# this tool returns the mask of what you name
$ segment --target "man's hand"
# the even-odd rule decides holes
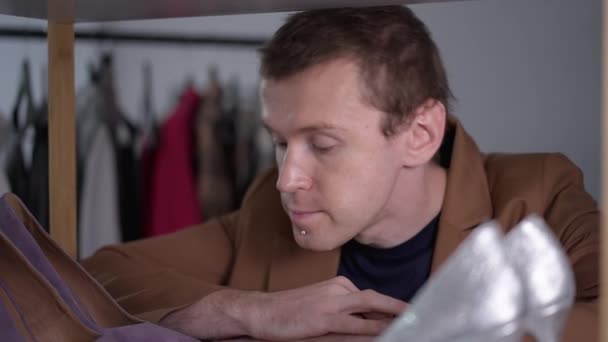
[[[296,289],[270,293],[223,290],[211,294],[189,308],[173,313],[160,322],[164,325],[199,338],[223,338],[246,335],[256,339],[276,341],[301,340],[332,334],[346,334],[376,336],[391,322],[390,317],[398,314],[405,309],[406,303],[370,290],[359,291],[346,277],[337,277],[327,281]],[[379,318],[363,318],[366,314],[370,317],[374,316]]]
[[[406,308],[406,303],[370,290],[359,291],[346,277],[337,277],[327,281],[298,289],[272,293],[259,293],[253,299],[255,303],[246,317],[248,323],[248,335],[257,338],[272,340],[287,340],[311,338],[332,333],[362,335],[377,335],[386,327],[390,320],[384,319],[366,319],[355,315],[374,312],[389,315],[396,315]]]
[[[300,340],[296,342],[373,342],[376,338],[375,336],[355,335],[346,335],[334,334],[324,335],[325,336],[316,337],[304,340]],[[259,340],[251,338],[237,338],[235,339],[221,340],[221,342],[269,342],[267,341]]]

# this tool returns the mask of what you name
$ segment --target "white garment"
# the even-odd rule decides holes
[[[79,219],[79,258],[85,258],[90,256],[100,247],[121,242],[121,237],[118,202],[118,184],[115,155],[109,130],[106,126],[102,125],[96,130],[94,139],[85,161],[82,190],[80,202],[81,211]]]

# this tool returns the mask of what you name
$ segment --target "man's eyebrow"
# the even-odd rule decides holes
[[[332,125],[328,123],[320,123],[318,124],[314,124],[302,127],[297,130],[298,133],[308,133],[318,131],[333,131],[342,130],[342,129],[336,126]]]
[[[303,133],[308,133],[318,131],[332,131],[343,130],[340,128],[335,126],[328,123],[319,123],[317,124],[312,124],[307,126],[301,127],[297,129],[296,133],[300,134]],[[269,132],[272,133],[279,133],[274,128],[267,123],[266,122],[262,122],[263,127]]]
[[[262,120],[262,125],[265,130],[270,133],[276,132],[275,131],[270,125],[263,121]]]

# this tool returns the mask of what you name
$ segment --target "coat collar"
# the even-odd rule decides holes
[[[448,116],[448,127],[440,153],[443,166],[447,168],[447,182],[433,257],[432,266],[433,273],[446,260],[473,228],[492,217],[491,196],[484,165],[484,158],[474,141],[456,118]]]
[[[492,214],[491,198],[484,166],[484,158],[473,140],[464,129],[458,120],[450,116],[448,120],[448,127],[440,153],[443,165],[448,169],[446,192],[440,219],[432,265],[433,273],[445,261],[474,227],[491,218]],[[267,283],[268,291],[274,291],[298,287],[329,279],[336,275],[340,258],[340,249],[326,252],[314,252],[300,248],[294,241],[289,220],[286,214],[282,210],[273,220],[274,229],[278,231],[272,243],[272,253]],[[275,182],[277,174],[275,169],[271,178]],[[273,200],[280,201],[278,192]]]

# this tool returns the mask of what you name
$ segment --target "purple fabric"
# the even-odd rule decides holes
[[[3,340],[15,342],[20,342],[25,340],[21,335],[14,320],[10,314],[8,310],[4,305],[0,304],[0,335],[2,336]],[[12,298],[11,293],[7,291],[1,281],[0,286],[10,299],[14,307],[17,308],[16,304]],[[17,309],[19,316],[23,314]],[[27,331],[29,332],[31,338],[31,332]]]
[[[194,342],[198,340],[163,327],[149,323],[142,323],[119,327],[107,328],[99,327],[86,310],[84,306],[80,304],[70,289],[61,278],[46,257],[43,251],[12,209],[4,196],[0,200],[0,233],[10,240],[30,263],[43,275],[56,290],[72,312],[76,315],[78,319],[90,329],[102,335],[97,341],[106,342],[117,342],[128,341],[141,342],[145,341],[156,342],[168,342],[172,341],[185,342]],[[14,323],[5,308],[0,304],[0,332],[4,341],[22,341]],[[17,334],[15,339],[7,338],[13,331]],[[15,305],[16,310],[21,314],[19,308]],[[9,325],[12,321],[14,329]],[[10,298],[12,293],[7,292]]]
[[[123,342],[140,341],[169,342],[198,342],[198,340],[171,330],[147,322],[138,324],[109,329],[104,331],[104,335],[97,340],[97,342]]]
[[[90,315],[83,306],[78,304],[70,289],[63,281],[48,260],[38,244],[23,224],[3,197],[0,203],[0,230],[17,248],[25,257],[49,282],[56,290],[60,296],[73,313],[77,316],[82,323],[92,330],[97,330],[96,325]]]

